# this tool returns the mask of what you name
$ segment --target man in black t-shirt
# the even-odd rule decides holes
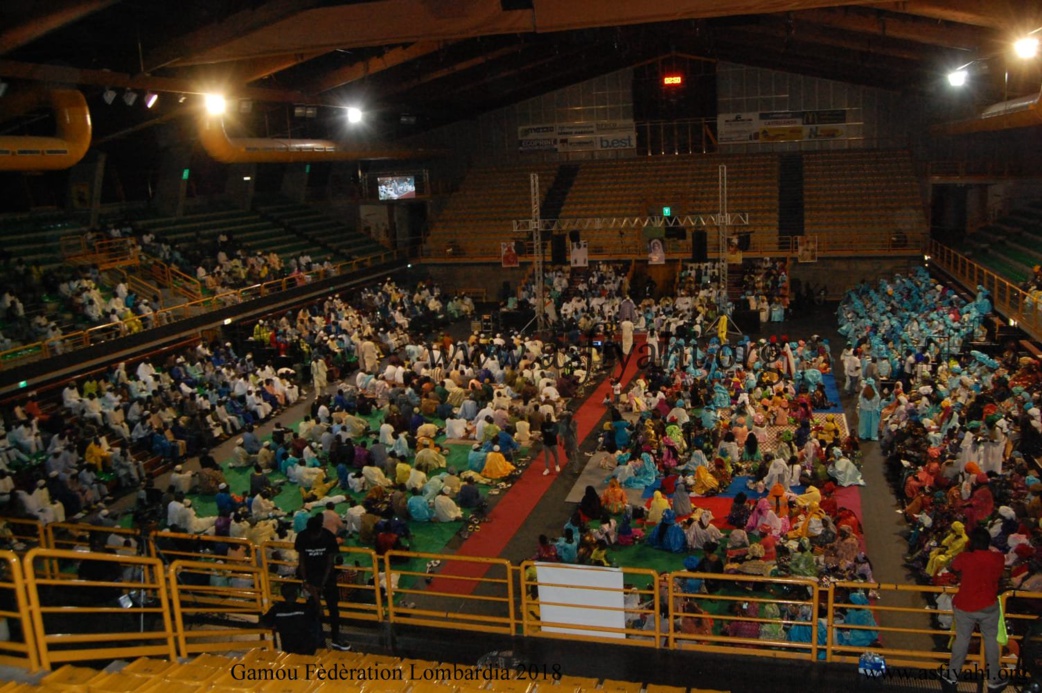
[[[261,622],[278,634],[281,649],[285,652],[298,654],[313,655],[322,639],[320,614],[316,599],[309,598],[304,602],[298,601],[301,589],[294,583],[283,583],[281,590],[283,601],[272,606],[261,618]]]
[[[298,554],[300,575],[305,590],[318,602],[320,596],[324,599],[330,616],[331,646],[337,649],[349,649],[341,641],[339,631],[339,598],[334,567],[336,558],[339,553],[339,546],[333,533],[324,528],[321,514],[310,517],[306,529],[297,536],[294,547]]]

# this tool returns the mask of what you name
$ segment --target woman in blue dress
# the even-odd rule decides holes
[[[874,379],[869,378],[865,382],[858,401],[858,435],[861,440],[878,440],[878,432],[881,408],[881,400]]]

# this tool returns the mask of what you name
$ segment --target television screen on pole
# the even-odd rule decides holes
[[[415,198],[416,194],[415,181],[414,176],[395,176],[391,177],[378,177],[378,200],[393,200]]]

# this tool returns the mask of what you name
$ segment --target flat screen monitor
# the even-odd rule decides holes
[[[416,198],[415,178],[413,176],[395,176],[391,177],[378,177],[378,200],[392,200]]]

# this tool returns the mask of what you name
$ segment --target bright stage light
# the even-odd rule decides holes
[[[1039,39],[1034,36],[1028,36],[1017,40],[1014,44],[1014,51],[1020,58],[1027,59],[1035,57],[1038,51],[1039,45]]]
[[[146,108],[150,109],[154,106],[158,99],[158,94],[154,92],[146,92],[145,103]]]
[[[217,94],[206,94],[204,97],[204,101],[207,112],[211,115],[220,115],[224,113],[226,108],[226,102],[224,96]]]
[[[356,107],[347,107],[347,119],[349,123],[356,124],[362,122],[362,111]]]
[[[961,87],[966,84],[968,77],[968,72],[962,68],[949,73],[947,77],[949,84],[953,87]]]

